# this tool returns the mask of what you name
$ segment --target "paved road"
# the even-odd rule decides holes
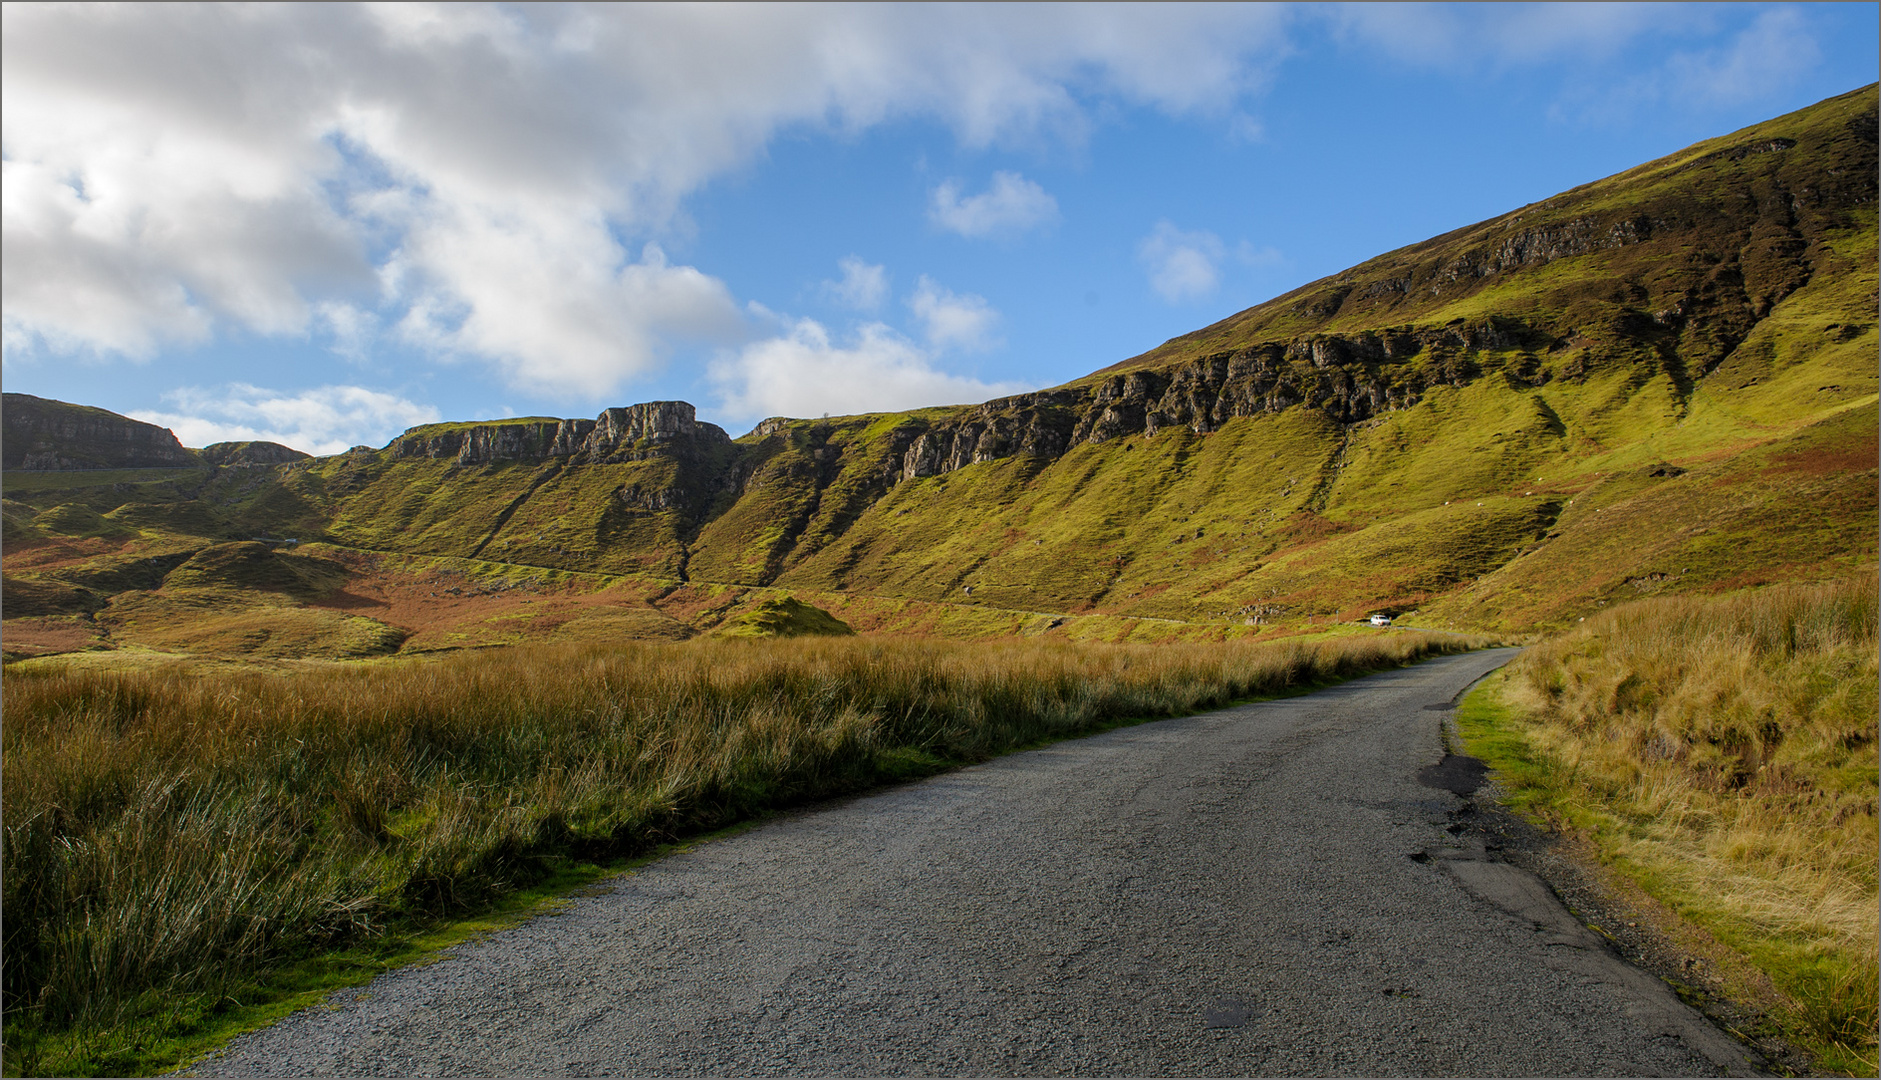
[[[1509,650],[1446,658],[1290,700],[1249,705],[1065,743],[789,817],[654,863],[563,910],[378,981],[242,1039],[197,1068],[201,1074],[1224,1074],[1710,1075],[1748,1070],[1740,1050],[1657,982],[1616,959],[1534,879],[1445,831],[1462,799],[1417,779],[1442,757],[1439,707],[1509,656]]]

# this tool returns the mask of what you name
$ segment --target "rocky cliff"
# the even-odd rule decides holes
[[[729,446],[731,438],[717,425],[697,421],[694,406],[686,402],[660,401],[604,410],[595,420],[540,418],[472,424],[426,425],[408,430],[387,448],[393,460],[413,458],[450,459],[461,466],[506,461],[546,461],[557,457],[581,464],[618,463],[695,449]]]
[[[204,463],[196,453],[183,447],[170,430],[96,408],[55,401],[26,394],[6,393],[0,401],[0,412],[4,417],[4,435],[0,466],[10,470],[81,470],[195,466]]]

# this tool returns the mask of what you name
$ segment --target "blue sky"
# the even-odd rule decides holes
[[[737,435],[767,415],[820,415],[964,402],[1065,382],[1343,267],[1876,80],[1877,5],[683,6],[319,6],[70,8],[9,3],[4,9],[4,387],[102,407],[172,426],[187,444],[269,437],[315,453],[384,442],[412,423],[521,415],[591,416],[608,405],[678,397]]]

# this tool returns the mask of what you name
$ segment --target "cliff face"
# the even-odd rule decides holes
[[[1079,445],[1180,428],[1199,434],[1215,431],[1232,419],[1273,414],[1298,406],[1319,410],[1337,423],[1350,424],[1416,405],[1432,386],[1462,387],[1490,371],[1501,371],[1524,385],[1542,385],[1552,377],[1537,355],[1562,344],[1515,321],[1487,319],[1475,324],[1433,330],[1404,328],[1345,336],[1328,334],[1210,354],[1163,370],[1149,369],[1118,373],[1095,383],[993,400],[914,434],[903,455],[896,481],[939,475],[970,465],[1025,454],[1053,461]]]
[[[413,458],[452,459],[458,466],[508,461],[547,461],[558,457],[579,464],[619,463],[696,449],[729,446],[731,438],[714,424],[697,422],[694,405],[666,400],[604,410],[595,420],[537,418],[519,421],[470,425],[428,425],[408,430],[387,448],[393,460]]]
[[[54,401],[25,394],[6,393],[0,403],[0,414],[4,414],[4,438],[0,466],[11,470],[82,470],[195,466],[203,463],[197,454],[183,447],[170,430],[124,417],[106,410]]]

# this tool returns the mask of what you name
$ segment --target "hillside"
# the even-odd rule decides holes
[[[1361,264],[1060,387],[976,405],[817,420],[770,419],[736,440],[677,401],[606,410],[598,417],[425,425],[378,449],[309,460],[253,447],[134,461],[33,419],[55,404],[6,395],[6,610],[9,652],[131,645],[171,650],[345,656],[557,637],[686,637],[771,597],[794,594],[862,632],[1216,637],[1297,631],[1381,611],[1429,625],[1521,632],[1557,627],[1619,599],[1830,575],[1876,561],[1877,301],[1876,87],[1870,86]],[[264,544],[203,559],[235,541]]]

